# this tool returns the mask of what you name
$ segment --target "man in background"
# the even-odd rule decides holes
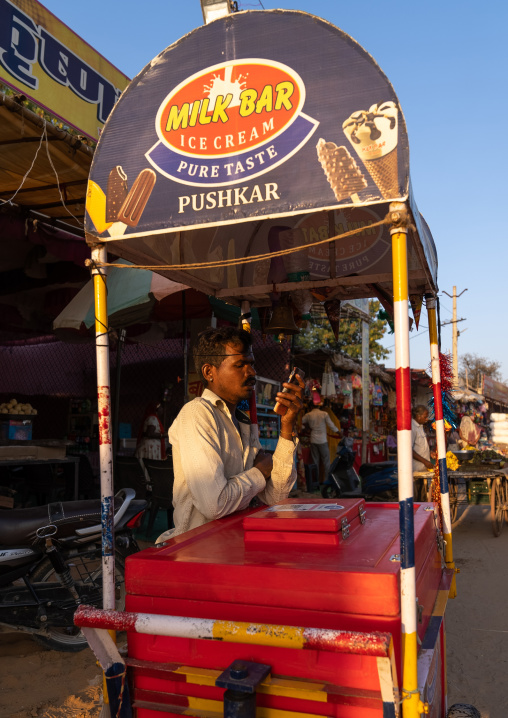
[[[429,414],[427,407],[423,405],[418,405],[412,408],[412,445],[413,467],[413,473],[425,471],[427,469],[433,469],[435,464],[431,459],[431,454],[427,437],[424,430],[424,425],[428,422]],[[413,478],[414,490],[414,500],[426,501],[426,491],[425,480],[422,478]]]
[[[307,427],[310,431],[310,444],[312,460],[317,467],[319,477],[320,465],[323,467],[323,481],[327,480],[330,466],[330,455],[327,437],[327,426],[336,435],[339,430],[337,426],[331,420],[327,412],[322,409],[323,402],[321,401],[319,405],[313,407],[309,412],[305,414],[302,420],[302,427]]]

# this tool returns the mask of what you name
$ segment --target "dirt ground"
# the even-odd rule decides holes
[[[454,552],[460,572],[457,578],[458,596],[447,605],[448,703],[469,702],[481,710],[482,718],[506,718],[508,714],[508,694],[506,679],[508,671],[508,611],[507,607],[508,585],[508,526],[497,539],[492,535],[489,507],[470,506],[460,513],[453,532]],[[2,633],[0,637],[0,718],[100,718],[102,707],[102,680],[93,655],[89,649],[75,655],[44,650],[29,638],[19,634]]]

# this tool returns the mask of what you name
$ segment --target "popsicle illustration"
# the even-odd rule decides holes
[[[122,167],[118,165],[111,170],[109,175],[106,194],[106,222],[112,223],[117,221],[119,211],[128,193],[127,182],[127,177]]]
[[[370,106],[369,111],[356,111],[343,124],[343,130],[374,181],[380,190],[383,197],[387,199],[399,196],[397,154],[398,132],[398,108],[392,100]]]
[[[132,227],[137,226],[148,201],[156,181],[156,173],[151,169],[145,169],[140,172],[122,204],[118,213],[118,221]]]

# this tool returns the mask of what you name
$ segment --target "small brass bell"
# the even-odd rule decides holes
[[[266,329],[266,334],[276,334],[293,335],[301,332],[295,323],[293,312],[290,306],[281,305],[274,307],[270,321]]]

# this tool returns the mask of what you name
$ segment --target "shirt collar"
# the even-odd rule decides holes
[[[225,412],[228,416],[232,417],[231,416],[229,409],[225,402],[217,395],[211,390],[206,388],[205,388],[202,393],[201,398],[207,401],[212,404],[220,410]],[[235,417],[242,423],[247,424],[251,423],[246,413],[236,408]]]

